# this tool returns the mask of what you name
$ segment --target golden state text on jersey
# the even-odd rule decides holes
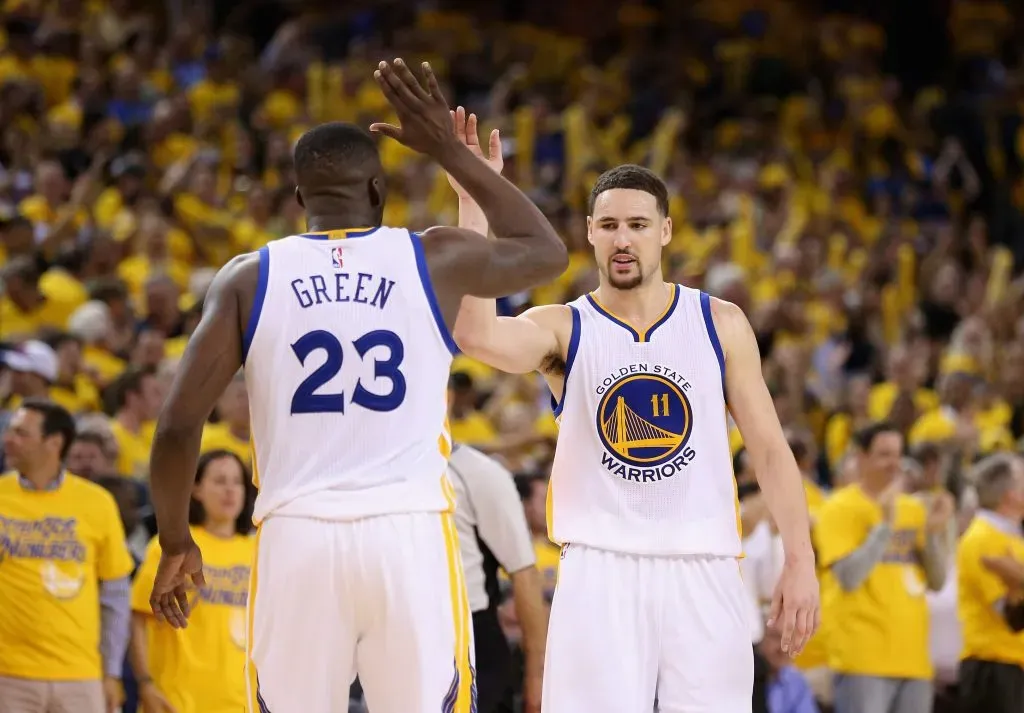
[[[604,449],[600,456],[602,466],[612,475],[635,482],[652,483],[678,475],[697,458],[697,451],[690,442],[694,416],[692,405],[687,395],[694,387],[682,374],[665,365],[638,362],[625,365],[604,377],[594,390],[597,397],[596,429]]]

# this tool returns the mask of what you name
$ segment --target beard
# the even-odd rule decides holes
[[[632,263],[633,267],[627,274],[619,274],[614,269],[615,265],[612,260],[618,256],[627,254],[629,253],[618,253],[609,258],[605,270],[605,274],[610,285],[616,289],[621,290],[630,290],[639,287],[643,282],[643,273],[639,261],[635,256],[631,255],[636,261]]]

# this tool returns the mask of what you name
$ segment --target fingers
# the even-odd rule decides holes
[[[416,89],[422,90],[415,78],[400,59],[396,59],[393,66],[383,60],[379,65],[379,71],[382,76],[387,87],[391,89],[391,94],[388,98],[390,102],[393,96],[398,103],[396,109],[400,106],[409,110],[422,111],[424,100],[416,94]]]
[[[493,160],[502,157],[502,148],[501,144],[500,133],[498,129],[493,129],[490,135],[488,145],[488,158]]]
[[[466,122],[466,131],[467,145],[475,145],[479,146],[478,127],[478,122],[475,113],[471,113]]]
[[[776,586],[773,596],[767,621],[767,626],[774,626],[778,620],[782,610],[781,586]]]
[[[188,600],[188,594],[185,585],[182,584],[175,587],[173,591],[174,598],[182,615],[183,619],[187,619],[190,611],[190,604]]]
[[[427,90],[434,101],[443,104],[447,107],[447,102],[441,91],[437,80],[429,63],[424,61],[421,66],[426,82]]]
[[[423,87],[420,81],[412,72],[405,62],[400,58],[396,58],[394,62],[394,71],[396,76],[401,80],[412,96],[421,102],[427,102],[431,100],[431,96]]]
[[[790,653],[793,649],[793,644],[797,631],[797,611],[792,607],[783,602],[781,620],[781,647],[783,652]]]
[[[409,111],[409,106],[404,99],[398,92],[394,84],[401,85],[401,82],[395,78],[394,73],[386,62],[381,61],[379,67],[374,73],[374,78],[388,102],[399,112],[405,111]],[[392,83],[393,78],[395,84]]]
[[[791,644],[790,656],[795,657],[800,654],[812,635],[814,614],[813,610],[808,607],[799,610],[795,616],[796,626],[794,634],[794,638]]]
[[[473,134],[469,130],[465,109],[460,105],[455,112],[455,133],[460,142],[467,145],[471,142]]]
[[[204,573],[202,569],[200,569],[191,575],[192,583],[197,587],[201,587],[206,585]]]
[[[186,621],[176,603],[172,592],[155,593],[151,598],[150,603],[154,614],[159,621],[167,623],[175,628],[184,628]]]
[[[371,133],[377,133],[399,141],[402,134],[400,127],[389,124],[377,122],[370,125],[369,129]]]

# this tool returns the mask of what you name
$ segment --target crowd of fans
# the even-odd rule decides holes
[[[149,3],[130,0],[7,0],[0,11],[0,431],[7,430],[0,465],[26,474],[48,458],[64,458],[69,471],[114,493],[136,566],[130,651],[100,642],[104,657],[127,656],[135,675],[128,691],[152,713],[168,700],[177,712],[234,710],[246,690],[237,668],[244,659],[249,445],[248,402],[241,378],[225,391],[204,434],[194,524],[207,535],[209,617],[201,641],[175,646],[148,615],[146,586],[156,560],[146,483],[153,425],[214,273],[232,256],[304,228],[293,192],[290,146],[305,129],[324,120],[387,121],[390,111],[370,76],[378,58],[403,55],[432,61],[448,95],[502,131],[506,174],[543,208],[573,251],[570,268],[556,284],[501,301],[505,311],[575,298],[597,285],[587,241],[585,196],[599,171],[626,161],[648,165],[669,183],[674,236],[665,256],[665,276],[741,305],[755,328],[775,406],[806,479],[823,581],[823,629],[794,669],[779,654],[777,636],[758,625],[760,706],[774,713],[805,713],[808,700],[792,692],[808,686],[819,706],[842,706],[849,675],[934,682],[937,706],[953,705],[968,622],[957,615],[958,582],[968,570],[1015,593],[1016,561],[1003,546],[986,565],[956,560],[957,541],[978,507],[1018,521],[1015,455],[1024,435],[1024,280],[1017,275],[1024,253],[1024,87],[1014,17],[1000,0],[953,0],[937,30],[922,19],[920,42],[934,51],[924,72],[874,18],[814,11],[790,1],[622,2],[575,35],[527,21],[542,2],[461,12],[443,3],[353,3],[345,8],[246,3],[224,16],[216,3]],[[453,365],[448,397],[453,438],[493,455],[515,472],[550,595],[559,555],[544,531],[545,480],[558,432],[541,379],[508,376],[459,356]],[[391,186],[384,223],[418,229],[457,222],[457,203],[442,170],[393,142],[380,144]],[[744,458],[742,437],[730,422],[753,606],[765,606],[781,565],[774,529]],[[39,613],[17,625],[0,617],[0,677],[61,680],[99,669],[94,657],[49,668],[45,656],[7,654],[33,645],[26,626],[42,626]],[[0,484],[0,610],[34,612],[8,571],[26,531],[10,500],[31,497]],[[44,587],[59,605],[83,586],[70,558],[54,557],[44,568]],[[852,585],[828,569],[873,536],[883,543]],[[944,558],[919,572],[912,565],[916,533],[948,534]],[[78,434],[62,447],[52,413],[18,409],[50,400],[74,415]],[[919,580],[897,603],[877,579],[898,563]],[[966,652],[1021,668],[1024,645],[1007,635],[1008,653]],[[99,552],[99,579],[118,579],[123,566]],[[858,587],[875,586],[884,598],[850,603]],[[103,662],[103,676],[121,680],[121,663]],[[869,620],[865,629],[836,625],[837,617]],[[58,646],[82,646],[72,633],[57,633]]]

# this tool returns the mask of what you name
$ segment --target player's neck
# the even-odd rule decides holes
[[[378,227],[380,223],[379,217],[366,210],[357,210],[346,211],[342,214],[331,214],[309,215],[306,220],[308,232],[325,232],[358,228]]]
[[[665,311],[666,305],[671,296],[671,285],[658,277],[631,289],[626,290],[618,289],[607,283],[601,284],[594,294],[599,303],[611,312],[635,323],[646,324],[656,319]]]

